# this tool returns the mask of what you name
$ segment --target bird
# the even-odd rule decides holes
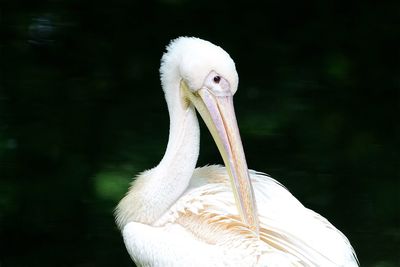
[[[164,155],[158,165],[137,175],[126,194],[115,208],[116,223],[121,231],[127,251],[137,266],[296,266],[359,266],[356,253],[345,235],[322,216],[304,206],[280,183],[266,174],[248,169],[233,105],[233,97],[238,87],[239,80],[234,61],[224,49],[208,41],[194,37],[178,37],[170,42],[161,58],[160,75],[170,119],[168,144]],[[225,165],[210,165],[195,168],[199,154],[200,131],[197,113],[203,119],[215,142]]]

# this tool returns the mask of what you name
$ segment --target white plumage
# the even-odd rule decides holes
[[[238,79],[234,63],[227,53],[221,48],[201,39],[182,37],[172,41],[162,59],[161,78],[170,115],[170,134],[166,153],[158,166],[139,175],[126,195],[119,204],[116,211],[117,222],[122,232],[127,249],[132,258],[138,266],[316,266],[359,266],[354,251],[346,237],[323,217],[305,207],[281,185],[273,179],[261,173],[251,171],[249,176],[254,189],[256,207],[252,201],[251,186],[236,190],[236,184],[232,182],[237,174],[240,186],[246,179],[247,169],[244,157],[239,157],[242,153],[240,141],[233,130],[222,104],[236,92]],[[199,110],[214,136],[228,169],[217,165],[195,168],[199,151],[199,128],[194,106]],[[219,129],[226,129],[228,153],[224,149],[225,141],[217,138],[217,134],[224,135]],[[222,113],[221,125],[213,118],[214,112]],[[209,127],[207,115],[212,116],[217,128]],[[255,210],[258,220],[253,220],[247,210]],[[213,105],[206,101],[215,101],[217,111],[213,110]],[[243,196],[241,192],[250,194]]]

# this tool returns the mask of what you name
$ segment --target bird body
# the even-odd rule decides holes
[[[357,257],[347,238],[322,216],[305,207],[283,186],[265,174],[248,170],[245,160],[231,100],[237,88],[238,78],[233,61],[225,51],[209,42],[194,38],[181,37],[171,43],[162,59],[161,78],[170,116],[170,133],[166,152],[160,163],[154,168],[144,172],[136,178],[127,194],[121,201],[116,210],[117,223],[122,232],[128,252],[138,266],[345,266],[358,266]],[[224,160],[226,167],[217,165],[195,168],[199,152],[200,131],[195,109],[199,111],[213,136]]]
[[[130,254],[140,266],[324,266],[358,266],[353,249],[345,236],[324,218],[311,210],[306,208],[285,188],[275,180],[261,173],[250,171],[250,176],[253,183],[260,216],[260,239],[242,222],[236,209],[226,169],[217,165],[213,165],[195,169],[189,185],[183,195],[160,218],[150,225],[134,222],[127,223],[123,230],[124,239]]]

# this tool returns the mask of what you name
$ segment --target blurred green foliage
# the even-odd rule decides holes
[[[348,236],[358,255],[362,266],[400,266],[400,167],[400,126],[399,3],[383,3],[322,1],[318,2],[284,1],[247,2],[170,0],[156,1],[49,1],[2,1],[1,19],[0,150],[0,266],[132,266],[113,218],[113,209],[135,175],[156,165],[163,155],[168,135],[168,116],[158,78],[159,60],[169,40],[181,35],[196,36],[209,40],[224,47],[235,60],[240,77],[239,90],[235,97],[236,111],[250,168],[269,173],[280,181],[307,206],[324,215]],[[199,165],[222,162],[206,129],[202,126],[202,141]]]

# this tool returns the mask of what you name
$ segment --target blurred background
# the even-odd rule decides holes
[[[236,111],[249,167],[270,174],[285,185],[306,206],[320,213],[346,234],[356,251],[362,266],[400,267],[400,63],[400,3],[377,3],[363,1],[273,1],[255,2],[167,0],[155,1],[80,1],[76,0],[22,1],[1,1],[0,154],[0,267],[45,266],[133,266],[114,221],[113,210],[136,173],[157,165],[163,154],[167,144],[169,122],[158,73],[160,58],[170,40],[183,35],[201,37],[222,46],[235,60],[240,79],[239,90],[235,96]],[[199,164],[223,163],[210,135],[203,124]]]

